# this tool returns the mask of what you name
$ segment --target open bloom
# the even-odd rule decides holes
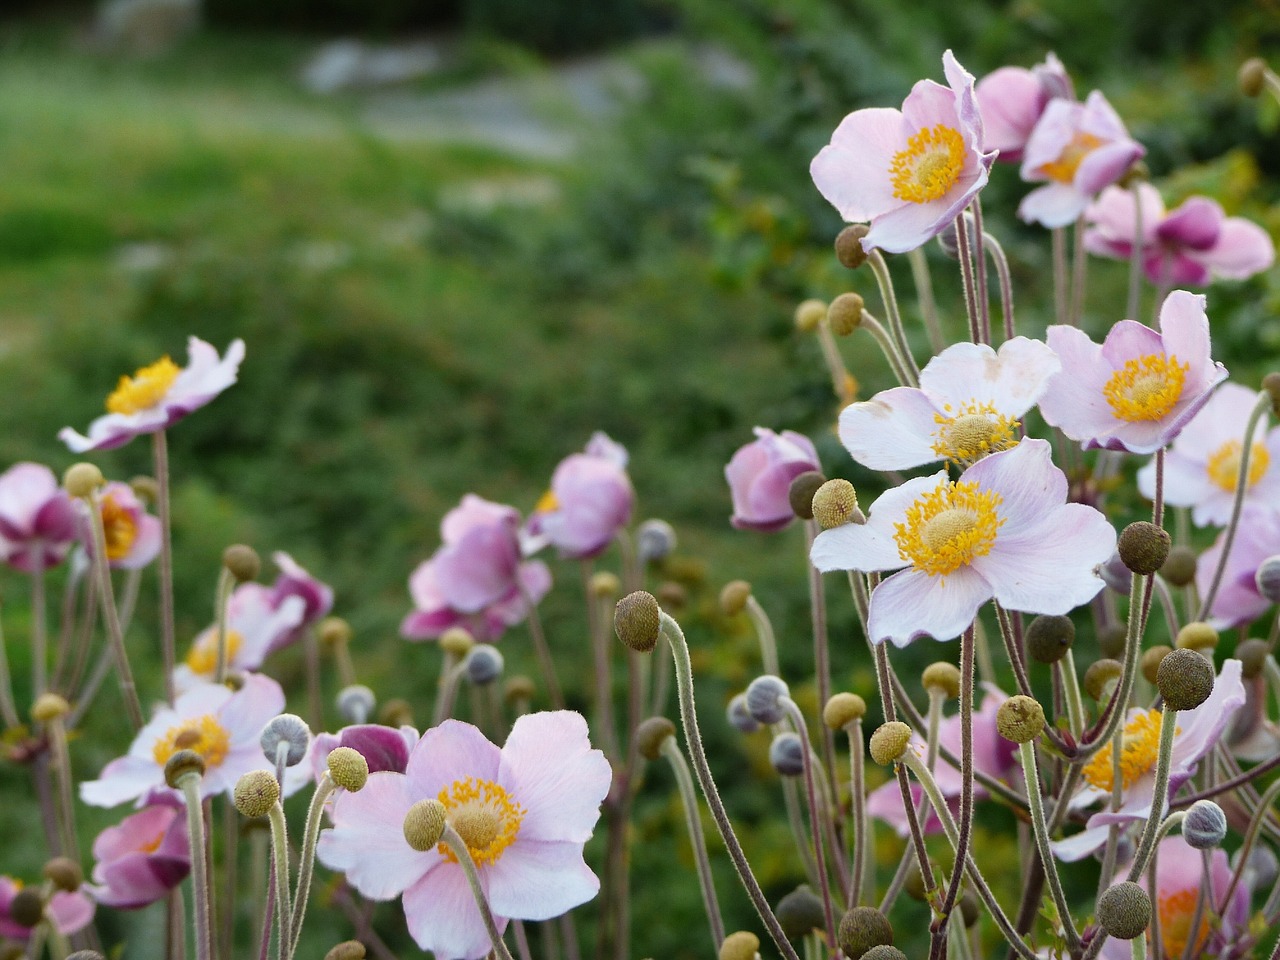
[[[108,565],[117,569],[138,569],[151,563],[159,553],[162,533],[160,519],[147,513],[145,506],[129,484],[114,481],[105,485],[100,492],[99,498]],[[93,536],[88,529],[89,519],[86,513],[82,521],[85,528],[82,533],[87,552],[92,555]]]
[[[278,607],[272,607],[268,590],[259,585],[247,583],[236,588],[228,602],[225,630],[227,668],[240,673],[258,670],[269,654],[280,646],[301,622],[305,611],[305,601],[297,595],[284,597]],[[206,628],[195,639],[185,660],[175,668],[174,677],[179,690],[189,689],[193,684],[212,681],[217,671],[219,631],[216,624]]]
[[[89,890],[98,903],[120,909],[135,909],[160,900],[183,881],[190,871],[190,853],[184,813],[180,806],[156,803],[128,816],[117,825],[104,829],[93,842],[93,853],[96,861]]]
[[[1041,342],[1017,336],[1001,345],[998,353],[986,345],[960,343],[948,347],[929,362],[920,375],[920,388],[898,387],[878,393],[868,401],[848,405],[840,415],[838,433],[855,461],[875,470],[903,470],[944,459],[966,467],[990,453],[1011,448],[1018,442],[1020,420],[1042,395],[1050,378],[1061,368],[1056,354]]]
[[[769,532],[778,530],[789,524],[794,517],[789,498],[790,483],[800,474],[821,469],[816,451],[809,438],[793,431],[779,433],[757,426],[754,430],[757,439],[737,450],[724,469],[733,504],[732,525],[737,528]]]
[[[119,447],[136,436],[165,429],[206,404],[236,381],[239,366],[244,356],[245,346],[242,340],[234,340],[221,358],[213,346],[193,336],[188,341],[188,366],[179,368],[168,356],[138,370],[132,377],[122,375],[116,389],[106,399],[107,414],[92,421],[86,437],[68,426],[57,435],[75,453]]]
[[[95,904],[82,892],[78,890],[73,892],[58,891],[50,897],[45,911],[55,927],[62,935],[71,935],[81,930],[91,922],[95,911]],[[8,876],[0,876],[0,936],[25,943],[29,939],[35,928],[21,925],[12,918],[10,911],[14,896],[24,887],[21,882]]]
[[[1074,92],[1071,80],[1060,60],[1050,52],[1044,62],[1031,69],[1009,66],[997,69],[977,82],[975,92],[982,119],[985,148],[998,151],[998,162],[1019,162],[1032,131],[1050,100],[1058,98],[1074,101]]]
[[[1192,507],[1192,519],[1198,525],[1224,525],[1230,517],[1243,449],[1243,429],[1258,398],[1257,392],[1228,381],[1220,387],[1175,438],[1166,457],[1164,480],[1164,500],[1171,506]],[[1268,432],[1260,421],[1251,439],[1244,497],[1245,504],[1273,505],[1280,502],[1280,426]],[[1155,495],[1155,464],[1149,462],[1137,475],[1139,490],[1150,499]]]
[[[1115,183],[1146,150],[1130,137],[1123,123],[1101,92],[1093,91],[1083,104],[1063,99],[1054,99],[1047,104],[1026,145],[1020,175],[1025,182],[1046,182],[1023,198],[1018,210],[1020,218],[1051,228],[1068,225],[1080,216],[1093,198],[1105,187]]]
[[[1088,448],[1120,449],[1136,453],[1152,453],[1169,443],[1209,400],[1212,389],[1228,376],[1225,368],[1212,360],[1205,297],[1180,290],[1171,292],[1159,310],[1160,333],[1130,319],[1115,323],[1100,346],[1078,329],[1064,324],[1049,327],[1046,339],[1062,361],[1062,370],[1051,381],[1039,407],[1046,421]]]
[[[595,896],[600,883],[582,859],[583,846],[592,833],[613,775],[602,753],[589,747],[586,721],[577,713],[562,711],[529,714],[518,718],[501,750],[472,725],[449,719],[426,733],[410,755],[405,773],[373,772],[361,792],[338,794],[333,807],[333,828],[321,834],[317,857],[332,869],[344,871],[348,882],[366,896],[379,901],[401,896],[410,933],[421,948],[442,957],[477,959],[489,953],[490,943],[461,866],[445,844],[420,853],[405,841],[403,823],[410,807],[422,799],[437,799],[445,806],[447,822],[460,834],[478,868],[480,882],[501,931],[509,918],[540,920],[555,917]]]
[[[75,508],[50,468],[33,462],[21,462],[0,474],[0,547],[5,561],[11,566],[28,573],[49,568],[61,562],[70,548],[79,539]]]
[[[1219,204],[1208,197],[1192,196],[1175,210],[1167,212],[1158,190],[1148,183],[1139,183],[1136,202],[1133,191],[1109,186],[1084,213],[1089,226],[1083,242],[1088,251],[1101,256],[1128,260],[1138,245],[1145,275],[1152,283],[1182,286],[1204,286],[1213,278],[1244,279],[1270,267],[1274,261],[1274,246],[1268,232],[1245,218],[1227,217]],[[1137,204],[1141,204],[1142,230],[1138,237]]]
[[[1252,505],[1243,511],[1219,587],[1209,611],[1208,621],[1219,629],[1231,628],[1252,622],[1272,607],[1272,602],[1259,592],[1256,581],[1257,570],[1265,560],[1280,553],[1280,516],[1275,503],[1263,505]],[[1198,558],[1196,570],[1196,587],[1202,597],[1206,595],[1222,556],[1226,531]]]
[[[945,471],[911,480],[885,493],[871,505],[866,524],[849,524],[822,532],[815,540],[810,557],[817,570],[883,571],[907,567],[880,583],[871,594],[868,622],[869,639],[877,643],[889,640],[900,647],[925,634],[941,641],[955,638],[971,624],[981,605],[992,598],[1013,611],[1061,615],[1092,598],[1103,586],[1094,569],[1108,557],[1116,544],[1115,531],[1100,513],[1087,505],[1066,502],[1068,481],[1051,462],[1048,442],[1032,438],[977,462],[953,482]]]
[[[948,87],[926,79],[917,82],[899,110],[888,108],[863,109],[847,115],[809,166],[816,187],[848,223],[870,221],[870,230],[862,240],[863,248],[903,253],[921,246],[949,225],[986,183],[995,153],[984,152],[982,122],[974,89],[974,80],[947,50],[942,59]]]
[[[605,549],[630,520],[634,501],[634,493],[626,471],[628,457],[626,449],[601,432],[593,435],[584,452],[570,455],[557,466],[548,492],[539,502],[526,527],[529,538],[525,545],[526,552],[533,552],[548,544],[554,545],[564,557],[575,559],[595,556]]]

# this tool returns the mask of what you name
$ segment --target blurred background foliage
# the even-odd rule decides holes
[[[794,332],[790,315],[799,299],[857,289],[875,303],[870,278],[843,272],[829,252],[840,221],[811,186],[806,166],[844,113],[862,106],[898,104],[916,78],[940,77],[939,56],[949,47],[976,76],[1007,63],[1029,66],[1055,50],[1083,90],[1102,88],[1148,150],[1147,162],[1170,203],[1200,191],[1280,232],[1276,105],[1240,98],[1233,77],[1243,58],[1277,48],[1280,8],[1274,0],[1194,4],[1068,0],[861,2],[850,0],[457,0],[424,4],[398,0],[208,0],[205,29],[169,53],[143,60],[105,55],[85,39],[91,4],[10,3],[0,15],[0,465],[33,458],[61,470],[74,460],[53,437],[65,423],[84,429],[119,376],[168,352],[181,359],[187,336],[249,343],[239,385],[172,431],[180,640],[208,623],[220,552],[231,541],[287,551],[337,589],[337,611],[354,624],[357,669],[382,698],[422,699],[435,685],[436,651],[399,640],[409,571],[437,547],[439,518],[467,491],[530,510],[558,461],[600,428],[629,447],[640,518],[662,516],[678,528],[680,553],[650,580],[681,582],[710,748],[775,900],[802,879],[787,844],[764,738],[732,736],[718,715],[756,670],[749,626],[719,614],[714,597],[725,580],[747,578],[777,623],[789,677],[810,675],[810,645],[801,530],[766,536],[730,530],[722,466],[757,423],[813,436],[829,474],[852,478],[869,504],[880,480],[852,465],[830,429],[837,409],[816,343]],[[341,31],[383,41],[438,30],[460,37],[458,58],[440,83],[498,76],[535,78],[570,54],[609,52],[641,74],[643,87],[610,122],[587,128],[568,157],[530,158],[491,147],[382,136],[364,122],[364,93],[321,98],[302,90],[296,75],[321,38]],[[656,767],[637,811],[633,890],[637,956],[699,957],[703,921],[669,777]],[[1216,352],[1243,383],[1256,384],[1280,349],[1280,292],[1274,275],[1210,290]],[[1013,262],[1020,331],[1040,333],[1050,313],[1049,238],[1012,216],[1023,188],[1010,168],[998,168],[983,203]],[[542,613],[576,705],[586,708],[586,678],[571,675],[587,631],[574,564],[552,562],[558,584]],[[846,598],[832,587],[835,684],[872,696],[874,680]],[[90,776],[128,740],[108,690],[77,763]],[[1118,318],[1127,268],[1094,260],[1087,314],[1095,332]],[[743,89],[713,83],[690,65],[689,49],[712,43],[755,78]],[[863,338],[842,344],[865,397],[890,385],[888,370]],[[953,335],[962,330],[954,265],[930,248],[938,296]],[[8,871],[39,856],[24,816],[0,820]],[[158,688],[150,582],[134,634],[151,690]],[[97,459],[113,477],[148,472],[150,445],[140,441]],[[22,578],[5,576],[6,630],[22,638],[28,614]],[[717,867],[731,927],[755,925],[721,857]],[[996,809],[981,823],[983,850],[1009,847],[1013,819]],[[319,910],[309,922],[316,956],[349,928]],[[503,641],[510,671],[533,669],[520,628]],[[922,644],[900,657],[906,675],[955,648]],[[290,651],[274,665],[285,686],[300,689],[300,658]],[[908,314],[918,316],[905,264],[893,264]],[[6,792],[27,792],[25,770],[0,768]],[[85,830],[111,822],[114,814],[86,813]],[[534,204],[518,199],[531,184],[550,197]],[[1119,505],[1136,516],[1146,508],[1132,492]],[[27,675],[20,643],[13,643],[16,676]],[[394,932],[397,906],[380,911]]]

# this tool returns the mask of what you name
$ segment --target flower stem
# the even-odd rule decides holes
[[[714,950],[718,951],[725,937],[725,929],[716,894],[692,776],[687,762],[673,736],[663,739],[660,749],[672,767],[684,809],[705,909],[711,930]]]
[[[495,920],[484,893],[474,861],[466,844],[451,825],[446,823],[441,839],[454,854],[466,877],[475,902],[480,912],[494,952],[500,960],[514,960],[498,931]]]
[[[1138,320],[1140,308],[1141,279],[1143,271],[1144,235],[1144,225],[1140,191],[1141,181],[1136,177],[1130,187],[1134,205],[1134,236],[1131,250],[1128,281],[1128,287],[1125,318]]]
[[[31,638],[32,644],[32,678],[33,700],[47,691],[47,645],[45,575],[43,556],[37,555],[31,575],[31,594],[32,616]]]
[[[985,248],[984,244],[985,236],[980,196],[975,196],[970,205],[970,212],[972,217],[974,245],[973,255],[975,271],[975,292],[979,313],[980,329],[985,343],[992,343]]]
[[[326,800],[337,789],[327,769],[321,777],[312,796],[305,825],[300,855],[299,870],[292,911],[292,918],[289,924],[290,942],[288,957],[292,957],[297,949],[311,887],[318,835],[320,831],[322,814]]]
[[[908,259],[911,267],[919,305],[932,350],[935,354],[940,352],[948,345],[940,323],[927,258],[922,247],[914,249],[908,253]]]
[[[214,683],[225,683],[228,665],[228,633],[227,629],[228,607],[232,586],[235,579],[231,571],[223,567],[218,580],[216,599],[216,661]]]
[[[781,675],[778,657],[775,633],[767,613],[753,595],[749,595],[746,601],[746,609],[756,630],[762,658],[763,672],[775,676]]]
[[[212,952],[211,908],[205,830],[199,787],[201,779],[199,773],[189,772],[181,777],[179,784],[185,802],[190,851],[191,872],[195,918],[195,944],[197,960],[211,960]]]
[[[530,634],[541,669],[547,686],[547,690],[554,709],[561,710],[565,708],[565,700],[558,679],[553,659],[534,600],[524,589],[521,590],[528,608],[528,616],[527,620]]]
[[[1081,941],[1072,919],[1069,905],[1062,886],[1055,859],[1050,848],[1037,762],[1033,742],[1019,744],[1019,756],[1023,770],[1031,812],[1033,833],[1040,858],[1062,924],[1069,949],[1074,956],[1080,949]]]
[[[891,275],[883,256],[878,249],[873,249],[867,256],[867,262],[871,267],[879,288],[889,326],[906,371],[912,374],[912,379],[918,383],[919,369],[914,359],[905,333]]]
[[[94,540],[93,562],[103,600],[103,611],[110,643],[127,712],[135,730],[143,726],[143,713],[138,697],[126,650],[114,597],[106,551],[105,534],[98,491],[91,492],[89,503],[91,532]],[[166,669],[171,674],[172,668],[170,664]],[[170,675],[168,682],[173,683]]]
[[[800,738],[803,773],[819,887],[819,895],[823,908],[828,944],[836,944],[836,923],[832,906],[831,893],[822,838],[822,818],[819,810],[817,790],[814,774],[809,735],[803,714],[790,697],[781,697],[780,701],[793,723]]]
[[[0,617],[0,714],[3,718],[6,728],[12,729],[18,727],[21,722],[17,712],[5,639],[2,622]]]
[[[160,587],[162,651],[166,699],[171,706],[175,700],[174,669],[176,664],[175,643],[172,546],[170,508],[171,504],[167,438],[165,430],[153,432],[153,456],[157,486],[157,512],[162,531],[160,557]]]
[[[283,960],[288,957],[292,912],[290,890],[289,854],[286,823],[281,804],[278,799],[268,813],[270,823],[274,871],[276,924],[277,934],[276,955]]]
[[[847,903],[849,910],[861,904],[865,875],[875,861],[868,856],[868,822],[865,804],[865,762],[861,720],[857,718],[847,729],[850,753],[852,814],[853,824],[853,853],[850,889]]]

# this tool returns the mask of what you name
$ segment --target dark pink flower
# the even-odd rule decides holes
[[[416,730],[408,726],[396,728],[375,724],[359,724],[345,727],[336,734],[322,733],[316,736],[309,755],[313,768],[313,777],[318,782],[326,769],[328,754],[341,745],[354,749],[366,759],[370,773],[389,771],[404,774],[410,753],[420,738]]]
[[[190,871],[190,851],[183,809],[176,805],[159,804],[149,806],[127,817],[116,826],[105,828],[94,841],[93,852],[96,861],[89,889],[97,903],[120,909],[132,909],[145,906],[161,899],[184,880]]]
[[[790,483],[800,474],[820,469],[816,450],[808,438],[791,430],[780,433],[757,426],[754,430],[757,439],[737,450],[724,470],[729,487],[734,510],[731,522],[737,528],[771,532],[785,527],[794,517],[789,500]]]
[[[997,162],[1020,162],[1027,142],[1044,109],[1052,99],[1075,100],[1071,80],[1060,60],[1051,52],[1043,63],[1031,69],[1009,66],[997,69],[976,82],[975,93],[982,119],[984,147],[998,151]]]
[[[22,461],[0,475],[0,545],[5,561],[11,566],[28,573],[55,566],[65,558],[67,552],[80,536],[77,515],[71,500],[62,489],[52,470],[41,464]]]
[[[626,472],[627,454],[625,449],[601,432],[597,432],[588,444],[585,452],[571,455],[561,462],[553,475],[550,490],[541,500],[526,526],[528,537],[524,552],[534,552],[547,544],[554,545],[563,557],[575,559],[595,556],[605,549],[621,529],[629,523],[634,502],[634,493]]]
[[[288,554],[282,551],[272,553],[272,558],[279,571],[276,579],[270,590],[269,600],[272,606],[278,610],[290,595],[300,597],[304,602],[302,622],[271,648],[271,652],[296,640],[304,629],[327,615],[333,607],[333,589],[312,575]]]
[[[71,935],[86,927],[92,920],[96,905],[81,891],[68,892],[60,891],[51,895],[45,912],[59,932],[65,935]],[[10,908],[14,897],[22,888],[22,883],[8,876],[0,876],[0,936],[23,942],[29,940],[34,928],[20,925],[10,917]]]

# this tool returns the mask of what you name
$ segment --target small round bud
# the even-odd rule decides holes
[[[996,722],[998,732],[1004,739],[1020,744],[1033,742],[1045,727],[1045,715],[1042,706],[1033,698],[1023,695],[1014,695],[1003,702],[998,709]]]
[[[259,742],[265,757],[273,764],[277,762],[277,756],[281,744],[287,744],[287,752],[285,758],[285,765],[290,767],[300,763],[306,754],[311,740],[311,730],[302,718],[292,714],[280,714],[265,725],[261,734]]]
[[[324,960],[363,960],[366,956],[366,950],[363,944],[356,940],[348,940],[333,946],[324,956]]]
[[[640,653],[650,653],[656,646],[661,634],[661,610],[655,596],[645,591],[636,591],[621,599],[616,606],[614,618],[615,633],[625,646]]]
[[[867,224],[853,224],[842,229],[835,239],[834,246],[837,259],[842,265],[849,269],[857,269],[865,262],[867,255],[861,242],[870,230]]]
[[[846,912],[839,923],[837,938],[839,945],[850,960],[859,960],[876,945],[892,945],[894,937],[892,927],[886,916],[877,909],[866,906],[858,906]]]
[[[1265,668],[1266,661],[1271,651],[1270,645],[1266,641],[1255,638],[1250,638],[1237,645],[1234,656],[1242,662],[1242,676],[1246,679],[1252,679],[1260,676]]]
[[[1156,684],[1158,671],[1161,661],[1173,650],[1169,645],[1159,644],[1153,646],[1142,652],[1140,659],[1140,669],[1145,679],[1152,684]]]
[[[48,692],[39,696],[31,707],[31,717],[36,723],[46,724],[69,713],[71,709],[70,704],[61,696],[55,693]]]
[[[1173,546],[1161,570],[1161,574],[1168,583],[1176,587],[1181,587],[1189,585],[1194,582],[1197,565],[1197,555],[1194,550],[1184,545]]]
[[[790,731],[777,734],[771,742],[769,752],[770,765],[781,775],[792,777],[802,775],[804,768],[804,744],[798,735]]]
[[[368,721],[376,706],[376,697],[370,688],[361,684],[353,684],[342,689],[337,695],[336,704],[339,713],[345,722],[351,724],[362,724]]]
[[[1158,669],[1156,683],[1162,698],[1169,708],[1180,711],[1191,710],[1201,705],[1211,694],[1215,679],[1214,668],[1203,656],[1191,650],[1179,649],[1171,652],[1162,660]]]
[[[501,676],[504,664],[504,657],[497,648],[489,644],[476,644],[467,655],[464,662],[466,675],[469,682],[477,686],[483,686],[493,682]]]
[[[1041,615],[1034,618],[1027,627],[1026,636],[1026,645],[1028,652],[1033,659],[1042,664],[1052,664],[1060,661],[1073,646],[1075,635],[1075,628],[1071,619],[1066,616]]]
[[[414,717],[412,707],[406,700],[395,698],[385,702],[378,711],[378,720],[381,724],[392,727],[409,726],[414,726]]]
[[[1117,548],[1123,563],[1133,573],[1144,575],[1154,574],[1161,568],[1168,556],[1171,546],[1171,537],[1164,529],[1146,521],[1140,521],[1127,525],[1119,536]]]
[[[1094,662],[1087,669],[1084,675],[1083,684],[1086,693],[1097,702],[1103,701],[1110,693],[1123,674],[1123,664],[1115,660],[1103,659]]]
[[[730,724],[741,733],[751,734],[760,729],[760,723],[756,721],[748,707],[746,693],[739,693],[731,699],[727,708],[727,717]]]
[[[243,544],[233,544],[224,549],[222,556],[222,564],[233,576],[238,582],[242,583],[256,580],[261,570],[261,563],[258,553],[250,546]]]
[[[1219,847],[1226,836],[1228,827],[1225,813],[1219,805],[1210,800],[1199,800],[1191,805],[1187,810],[1181,826],[1183,837],[1189,845],[1196,849],[1205,850]]]
[[[1179,631],[1175,640],[1175,646],[1179,649],[1186,649],[1205,652],[1211,657],[1219,641],[1219,635],[1217,630],[1209,624],[1201,621],[1193,621],[1183,626]]]
[[[786,683],[776,676],[765,674],[754,679],[749,685],[746,691],[746,703],[751,716],[760,724],[773,724],[781,722],[786,715],[786,710],[781,701],[783,697],[789,697],[789,689]]]
[[[664,581],[658,588],[657,598],[662,609],[670,611],[681,611],[687,605],[688,595],[687,590],[680,583],[673,581]]]
[[[1260,595],[1270,603],[1280,603],[1280,556],[1270,556],[1259,565],[1255,575],[1255,585]]]
[[[869,748],[872,757],[875,762],[882,765],[889,765],[899,759],[908,747],[912,734],[911,727],[900,721],[891,721],[881,725],[871,736]]]
[[[614,573],[606,571],[601,571],[592,575],[589,586],[591,592],[596,598],[612,600],[616,598],[620,589],[620,580]]]
[[[635,734],[638,752],[648,760],[653,761],[659,758],[664,741],[675,735],[676,729],[674,723],[666,717],[656,716],[645,719],[637,726]]]
[[[1123,940],[1133,940],[1144,933],[1150,921],[1151,913],[1151,901],[1146,891],[1135,882],[1124,881],[1107,888],[1097,902],[1097,918],[1100,925],[1110,936]]]
[[[1098,641],[1099,649],[1103,656],[1112,659],[1119,659],[1123,656],[1127,641],[1127,628],[1125,624],[1117,623],[1102,627],[1098,632]]]
[[[245,817],[252,818],[265,816],[279,800],[281,795],[280,785],[272,772],[261,769],[251,771],[241,776],[234,789],[233,799],[236,809]]]
[[[239,671],[229,671],[223,681],[225,686],[233,692],[236,692],[243,688],[246,681],[246,674]]]
[[[467,630],[459,625],[447,629],[442,633],[438,640],[441,649],[446,653],[460,659],[475,645],[474,636]]]
[[[835,478],[825,482],[814,494],[811,507],[813,517],[824,531],[851,523],[865,523],[865,516],[860,509],[855,488],[849,481],[841,478]]]
[[[637,558],[644,564],[658,564],[675,551],[678,542],[676,532],[670,523],[660,519],[649,519],[640,524],[637,532],[636,543]]]
[[[202,776],[205,770],[206,765],[202,755],[186,749],[177,751],[170,756],[164,767],[164,776],[166,784],[171,788],[180,789],[183,779],[189,775]]]
[[[68,892],[74,892],[81,886],[84,880],[83,870],[77,862],[67,857],[55,857],[46,863],[43,868],[43,874],[57,889]]]
[[[101,471],[96,465],[90,463],[83,462],[74,464],[65,471],[63,478],[63,487],[72,498],[87,499],[94,490],[104,485],[105,480]]]
[[[976,893],[970,889],[965,889],[960,898],[959,903],[962,919],[966,928],[972,928],[981,916],[980,904]]]
[[[873,947],[863,954],[861,960],[907,960],[906,955],[896,947],[888,944],[880,944]]]
[[[513,704],[531,701],[536,692],[536,685],[532,679],[525,675],[516,675],[507,679],[504,685],[504,701]]]
[[[1121,595],[1128,596],[1131,590],[1133,573],[1125,565],[1118,552],[1113,554],[1096,569],[1099,577],[1109,589]]]
[[[939,661],[931,664],[923,671],[921,678],[922,685],[926,691],[940,693],[949,700],[959,696],[961,677],[958,667],[948,662]]]
[[[726,936],[719,949],[718,960],[758,960],[759,954],[760,941],[756,935],[748,931],[736,931]]]
[[[442,802],[434,798],[417,801],[407,812],[403,824],[403,834],[410,847],[419,852],[424,852],[431,849],[439,843],[446,824],[446,811]]]
[[[1117,182],[1119,186],[1125,189],[1132,190],[1136,184],[1150,180],[1150,169],[1141,158],[1133,161]]]
[[[867,710],[867,705],[863,697],[853,693],[842,692],[833,695],[827,702],[823,710],[823,722],[830,730],[837,730],[844,729],[865,715]]]
[[[816,330],[827,315],[827,304],[820,299],[806,299],[797,306],[794,315],[794,322],[797,329],[803,333],[810,333]]]
[[[813,519],[812,506],[814,495],[826,480],[825,476],[818,471],[807,471],[796,476],[791,482],[788,493],[790,508],[799,519],[808,520]]]
[[[317,634],[322,644],[333,647],[350,642],[352,634],[351,627],[345,619],[334,616],[323,618],[318,627]]]
[[[1261,389],[1270,397],[1272,404],[1272,414],[1280,418],[1280,373],[1272,372],[1265,375],[1262,379],[1261,384]]]
[[[1266,63],[1262,58],[1254,57],[1246,60],[1239,68],[1237,78],[1239,90],[1244,96],[1252,98],[1259,96],[1264,88],[1267,69]]]
[[[917,866],[908,869],[903,885],[903,891],[913,899],[919,902],[927,902],[929,892],[925,886],[923,876]]]
[[[153,505],[159,502],[159,485],[153,476],[140,475],[132,478],[129,483],[134,493],[141,499]]]
[[[824,911],[821,901],[807,884],[802,884],[794,890],[782,897],[775,909],[775,914],[786,936],[792,940],[800,939],[815,930],[823,931],[825,923]]]
[[[44,916],[44,902],[38,890],[27,887],[16,892],[10,902],[8,911],[10,919],[21,927],[36,927],[42,920]]]
[[[343,746],[335,747],[327,756],[327,765],[331,778],[335,784],[351,792],[357,792],[365,786],[369,773],[368,763],[365,757],[355,749]]]
[[[751,595],[752,589],[750,583],[744,580],[732,580],[721,589],[719,596],[719,603],[722,613],[729,617],[735,616],[742,611]]]
[[[840,295],[832,301],[827,312],[827,320],[833,334],[843,337],[851,334],[861,325],[863,312],[865,305],[863,297],[855,292],[849,292]]]

